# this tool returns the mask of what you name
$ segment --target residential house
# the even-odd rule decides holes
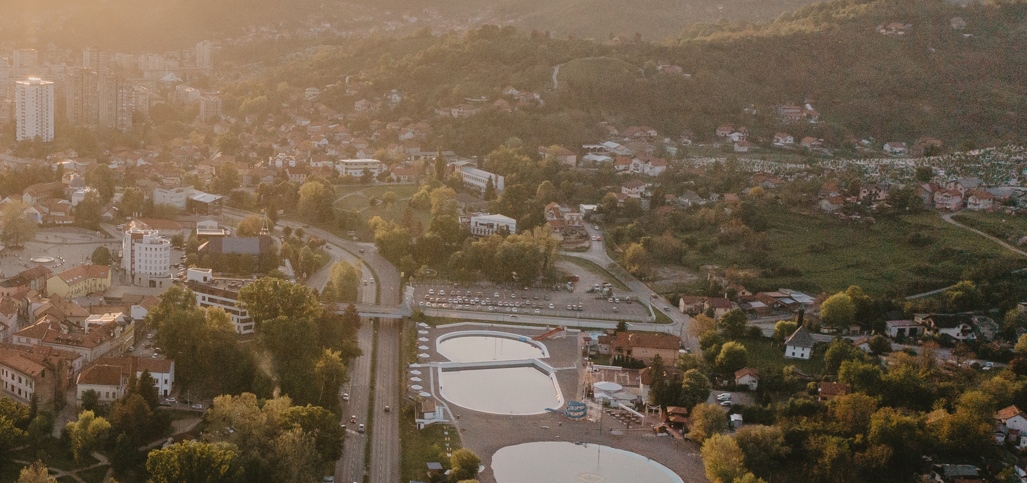
[[[974,211],[989,211],[993,209],[995,202],[995,196],[991,193],[985,190],[979,189],[975,189],[967,192],[967,209]]]
[[[939,190],[934,193],[933,198],[935,208],[940,210],[957,211],[963,207],[963,195],[957,189],[950,189],[946,190]]]
[[[751,391],[755,391],[758,386],[759,379],[757,370],[753,368],[744,368],[735,372],[735,386],[746,386]]]
[[[731,133],[735,131],[733,125],[729,124],[719,126],[716,130],[715,133],[717,137],[728,137]]]
[[[946,335],[958,340],[975,339],[973,317],[968,314],[932,314],[924,316],[918,316],[916,320],[924,328],[925,332],[931,333],[937,335]]]
[[[646,190],[650,185],[644,182],[636,180],[631,180],[621,185],[621,193],[631,198],[640,199],[642,198]]]
[[[584,225],[583,219],[581,213],[570,209],[553,201],[544,208],[544,212],[547,223],[552,229],[554,234],[562,234],[566,231],[579,231]]]
[[[682,295],[679,300],[679,309],[682,313],[694,316],[703,313],[706,297],[700,296],[694,296]]]
[[[903,155],[907,154],[908,150],[907,146],[905,142],[889,142],[883,145],[883,151],[888,154],[895,155]]]
[[[918,337],[923,334],[923,327],[919,324],[912,320],[890,320],[886,322],[886,330],[890,338],[905,337]]]
[[[740,140],[735,142],[733,146],[733,151],[736,152],[743,152],[741,153],[749,152],[751,145],[748,141],[744,140]]]
[[[669,165],[668,161],[662,158],[648,157],[643,163],[641,167],[642,173],[649,176],[657,176],[666,171]]]
[[[395,183],[415,183],[419,180],[421,172],[417,168],[405,166],[396,166],[391,169],[391,176]]]
[[[46,292],[51,295],[55,295],[65,298],[75,298],[97,292],[104,292],[111,287],[111,274],[110,267],[101,265],[82,265],[53,276],[48,279]]]
[[[666,362],[676,360],[677,354],[680,349],[680,337],[669,334],[625,331],[616,333],[614,337],[610,342],[610,350],[612,355],[638,360],[648,365],[657,354]]]
[[[92,391],[97,394],[99,402],[109,404],[121,398],[126,391],[130,377],[125,372],[121,366],[93,364],[85,368],[78,376],[76,380],[77,398],[80,402],[87,391]]]
[[[250,334],[254,332],[255,324],[249,315],[247,310],[240,306],[238,294],[240,290],[252,280],[247,279],[214,278],[212,269],[189,268],[186,273],[186,285],[194,293],[198,306],[206,308],[221,308],[231,317],[236,334]]]
[[[127,356],[129,357],[103,357],[94,362],[93,365],[119,366],[124,374],[133,375],[138,379],[144,371],[148,372],[153,379],[159,396],[166,397],[171,395],[175,377],[175,364],[173,360],[163,358],[141,357]]]
[[[1004,432],[1008,433],[1011,429],[1027,435],[1027,415],[1016,406],[1012,405],[996,411],[995,418],[996,422]]]
[[[703,307],[703,313],[713,312],[713,318],[718,319],[722,317],[732,310],[737,307],[731,300],[721,297],[709,297],[704,300]]]
[[[838,397],[846,395],[851,393],[851,387],[847,384],[836,382],[820,382],[818,389],[818,399],[822,402],[828,402]]]
[[[810,359],[815,342],[810,333],[805,327],[801,326],[785,341],[785,358]]]
[[[779,132],[774,135],[773,145],[778,146],[787,146],[792,145],[796,142],[793,136],[787,133]]]
[[[576,167],[577,163],[577,155],[569,149],[560,145],[554,145],[549,147],[541,146],[538,149],[539,156],[544,159],[548,157],[551,157],[561,164],[571,167]]]
[[[823,140],[814,137],[806,136],[800,142],[800,147],[805,149],[812,150],[818,150],[823,148]]]

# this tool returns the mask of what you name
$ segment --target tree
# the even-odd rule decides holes
[[[748,353],[745,346],[735,341],[729,341],[722,345],[720,352],[716,358],[715,364],[717,368],[721,373],[730,375],[746,366]]]
[[[1019,337],[1016,344],[1015,343],[1014,351],[1018,354],[1022,356],[1027,356],[1027,332]]]
[[[320,316],[322,308],[314,292],[309,288],[299,284],[279,279],[265,277],[247,285],[239,291],[239,299],[257,324],[282,316],[293,318],[312,320]]]
[[[463,448],[454,451],[450,459],[451,473],[450,479],[453,481],[472,480],[476,478],[481,461],[479,457],[469,449]]]
[[[316,177],[309,178],[299,189],[299,197],[297,207],[298,214],[304,219],[316,223],[324,223],[332,220],[335,217],[333,208],[334,192],[330,184]]]
[[[634,275],[642,279],[647,278],[651,272],[653,263],[652,258],[641,244],[637,243],[632,243],[625,251],[623,258],[623,262],[626,269]]]
[[[915,178],[917,182],[924,183],[928,183],[932,179],[933,173],[931,167],[925,166],[920,166],[915,169]]]
[[[86,174],[86,183],[97,190],[100,198],[100,203],[104,204],[110,201],[115,193],[116,185],[113,173],[107,164],[101,163]]]
[[[486,183],[483,194],[483,199],[486,201],[492,201],[496,199],[496,191],[495,184],[492,177],[490,176]]]
[[[737,478],[741,478],[748,472],[744,464],[744,454],[739,446],[731,436],[720,434],[714,434],[704,441],[701,448],[701,454],[707,478],[713,483],[733,483]]]
[[[93,410],[97,409],[99,402],[99,394],[94,389],[90,389],[83,392],[80,402],[81,409],[88,410]]]
[[[74,208],[75,221],[78,225],[92,229],[98,228],[101,220],[103,205],[96,191],[89,191],[83,200],[78,203]]]
[[[329,281],[331,288],[331,293],[327,293],[328,290],[326,286],[326,293],[322,295],[326,301],[333,302],[357,302],[358,290],[361,280],[361,271],[359,267],[359,261],[356,261],[357,267],[346,261],[341,261],[333,264],[330,270]]]
[[[728,339],[737,339],[742,338],[745,334],[748,320],[744,312],[738,309],[733,309],[725,314],[718,322],[718,327],[723,335]]]
[[[696,369],[690,369],[685,371],[682,378],[680,402],[682,406],[690,409],[707,400],[709,397],[712,387],[711,383],[706,376]]]
[[[727,431],[728,427],[727,417],[722,409],[719,405],[704,403],[695,406],[692,410],[692,424],[689,436],[697,442],[702,443],[712,436]]]
[[[18,201],[13,201],[5,204],[0,215],[0,241],[11,247],[21,247],[26,242],[34,238],[38,230],[38,226],[36,222],[28,219],[25,213],[28,207],[26,204]]]
[[[236,236],[241,237],[256,237],[262,230],[264,221],[262,217],[255,215],[249,215],[240,221],[236,229]]]
[[[791,320],[781,320],[776,323],[773,335],[773,338],[777,343],[781,343],[797,330],[798,327],[796,322]]]
[[[109,266],[112,261],[112,256],[110,250],[105,246],[98,246],[93,252],[91,256],[91,263],[94,265],[100,265]]]
[[[717,329],[717,323],[714,319],[703,314],[699,314],[692,319],[692,323],[689,328],[689,333],[692,337],[699,338],[705,334]]]
[[[982,305],[983,298],[978,287],[971,281],[964,280],[948,288],[942,295],[947,310],[951,312],[963,312],[973,310]]]
[[[821,320],[825,326],[838,328],[851,326],[855,319],[855,305],[850,296],[843,292],[838,292],[825,300],[821,306]]]
[[[841,338],[836,338],[831,343],[826,351],[824,356],[825,362],[825,369],[828,373],[833,374],[837,373],[840,368],[842,363],[848,360],[862,360],[863,354],[861,350],[853,346],[848,340]]]
[[[142,213],[145,207],[145,200],[144,195],[140,189],[133,186],[125,188],[118,206],[118,209],[121,215],[134,217]]]
[[[159,393],[155,379],[152,376],[148,369],[144,369],[136,383],[136,391],[147,404],[152,411],[156,411],[159,405]]]
[[[241,184],[241,177],[236,166],[233,162],[224,162],[217,170],[217,174],[211,184],[211,189],[217,193],[226,195],[238,188]]]
[[[790,448],[786,442],[783,430],[777,426],[753,425],[745,425],[737,430],[735,434],[735,440],[744,455],[745,466],[758,475],[769,475],[790,452]]]
[[[855,360],[847,360],[841,364],[838,374],[839,381],[850,385],[854,391],[873,395],[881,393],[882,370],[878,365]]]
[[[207,443],[196,441],[184,441],[151,452],[147,458],[146,467],[153,483],[226,483],[243,481],[243,473],[237,462],[238,453],[235,446],[224,442]]]
[[[923,423],[917,416],[905,415],[890,407],[883,407],[875,412],[871,418],[869,431],[867,435],[868,442],[873,445],[885,445],[893,451],[891,459],[882,463],[900,468],[910,472],[916,467],[919,456],[925,454],[926,436]]]
[[[17,483],[56,483],[57,479],[49,475],[47,466],[41,461],[37,460],[29,466],[25,467],[20,471]]]
[[[435,179],[439,181],[444,181],[446,172],[447,165],[446,161],[441,152],[441,150],[439,150],[434,160],[434,169],[433,171]]]
[[[130,393],[115,403],[110,414],[112,434],[126,434],[135,445],[140,444],[146,440],[152,426],[151,419],[154,414],[140,394]]]
[[[650,404],[656,405],[661,407],[666,407],[667,403],[668,383],[666,369],[661,356],[658,354],[653,357],[648,367],[650,376],[650,389],[649,400]]]
[[[857,392],[837,397],[830,404],[830,413],[832,417],[845,433],[850,435],[865,434],[869,427],[873,415],[877,409],[877,400],[865,394]]]
[[[892,345],[889,339],[881,334],[875,334],[868,342],[871,352],[876,355],[886,354],[892,352]]]
[[[319,390],[318,395],[317,402],[319,406],[331,408],[337,404],[339,391],[340,387],[346,382],[346,367],[342,359],[339,351],[334,351],[330,349],[325,349],[318,358],[314,365],[313,375]]]
[[[89,454],[93,449],[102,445],[106,439],[111,428],[110,424],[106,419],[96,416],[93,411],[87,411],[80,412],[78,419],[67,424],[66,429],[69,435],[71,442],[71,448],[76,462],[81,462],[83,457]]]

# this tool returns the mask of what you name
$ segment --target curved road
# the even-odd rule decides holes
[[[949,223],[968,230],[975,233],[996,243],[1016,254],[1027,257],[1027,252],[1021,250],[998,238],[974,228],[962,224],[956,221],[952,218],[955,213],[947,213],[942,215],[942,219]]]

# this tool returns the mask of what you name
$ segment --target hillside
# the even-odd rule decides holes
[[[1027,4],[1015,3],[958,7],[941,1],[843,0],[803,8],[767,24],[729,23],[695,25],[674,43],[604,42],[527,34],[510,27],[488,27],[461,34],[370,39],[345,46],[326,46],[315,55],[281,67],[257,83],[226,90],[226,109],[282,81],[297,86],[326,86],[363,71],[367,81],[359,92],[345,96],[342,89],[328,89],[322,100],[330,107],[347,112],[360,98],[375,99],[396,88],[405,98],[395,110],[375,114],[381,119],[434,119],[433,109],[454,105],[469,97],[498,98],[506,85],[542,93],[544,106],[504,113],[487,110],[470,120],[437,119],[446,146],[468,155],[485,155],[509,136],[518,136],[531,145],[563,144],[571,146],[593,141],[595,126],[602,120],[622,127],[647,124],[672,137],[690,129],[698,141],[709,140],[718,124],[746,125],[757,142],[785,129],[795,137],[816,136],[832,147],[851,146],[846,140],[872,138],[881,143],[893,140],[911,142],[924,135],[942,139],[946,150],[1020,142],[1027,127],[1027,92],[1021,78],[1027,67],[1027,51],[1007,47],[1027,43]],[[782,123],[775,106],[810,99],[820,113],[819,123]],[[904,35],[880,34],[877,26],[892,23],[910,25]],[[655,68],[661,64],[677,65],[690,76],[663,74]],[[552,91],[552,66],[561,65],[559,89]],[[957,15],[967,23],[963,29],[953,29],[949,23]],[[749,106],[756,106],[756,114],[742,112]]]

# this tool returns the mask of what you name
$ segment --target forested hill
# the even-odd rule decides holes
[[[366,40],[346,47],[325,47],[317,54],[287,65],[261,80],[224,90],[228,111],[250,97],[263,95],[283,80],[296,87],[326,87],[321,102],[347,113],[358,99],[377,99],[396,88],[405,98],[396,109],[374,113],[380,120],[432,118],[434,108],[451,106],[480,95],[498,99],[505,85],[541,93],[545,106],[501,112],[488,109],[468,120],[438,120],[441,142],[468,155],[487,153],[509,136],[519,136],[531,145],[562,143],[571,146],[593,141],[598,121],[610,121],[619,126],[650,125],[672,137],[689,128],[699,139],[711,137],[716,126],[726,123],[748,126],[754,138],[770,139],[777,130],[786,130],[797,138],[814,135],[837,147],[850,137],[911,141],[922,135],[943,139],[946,149],[1022,141],[1027,128],[1027,88],[1021,74],[1027,71],[1027,50],[1013,47],[1027,44],[1027,5],[1021,2],[961,8],[937,0],[844,0],[802,9],[765,25],[739,24],[699,25],[674,43],[625,42],[619,43],[554,38],[491,26],[464,34]],[[808,97],[820,112],[820,123],[781,124],[773,107],[786,102],[803,103]],[[347,95],[343,79],[361,74],[366,78],[362,88]],[[690,77],[657,73],[658,64],[679,65]],[[902,35],[879,33],[878,26],[893,23],[908,25]],[[561,65],[559,89],[551,90],[553,66]],[[957,16],[967,23],[964,29],[953,29],[950,22]],[[755,116],[742,111],[749,105],[758,108]]]
[[[409,11],[414,15],[422,14],[425,10],[438,11],[450,16],[473,17],[488,22],[512,25],[524,30],[548,31],[557,36],[571,35],[584,38],[605,39],[611,36],[630,36],[637,33],[650,40],[660,40],[678,35],[687,27],[697,22],[738,21],[769,21],[783,13],[818,0],[600,0],[354,0],[372,6],[387,6]]]

